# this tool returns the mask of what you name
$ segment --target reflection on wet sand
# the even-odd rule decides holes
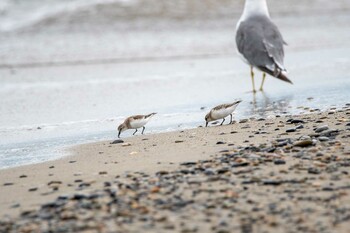
[[[264,91],[260,91],[255,94],[252,94],[252,99],[250,103],[251,108],[246,110],[245,115],[257,116],[262,117],[266,117],[270,115],[273,115],[286,114],[290,113],[290,108],[292,108],[291,104],[290,104],[294,97],[293,94],[289,94],[284,96],[275,96],[271,97],[268,93]]]

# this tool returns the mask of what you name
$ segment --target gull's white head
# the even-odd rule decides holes
[[[252,16],[261,15],[269,17],[269,13],[267,5],[266,0],[245,0],[245,4],[243,13],[240,21],[244,21],[243,20]]]

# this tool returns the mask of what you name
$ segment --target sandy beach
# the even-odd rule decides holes
[[[349,232],[350,210],[350,177],[349,173],[350,159],[350,104],[340,108],[322,112],[311,110],[309,114],[297,116],[272,116],[266,119],[243,119],[230,125],[216,126],[166,133],[143,135],[123,139],[123,142],[113,144],[109,141],[81,145],[70,149],[72,155],[58,160],[32,165],[0,170],[0,202],[1,216],[0,232],[171,232]]]

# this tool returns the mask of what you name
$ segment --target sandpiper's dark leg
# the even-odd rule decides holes
[[[209,122],[206,122],[206,126],[204,127],[207,127]]]
[[[228,124],[232,124],[232,114],[230,114],[230,123]]]
[[[137,128],[133,134],[134,136],[138,130]]]
[[[263,86],[265,81],[266,75],[266,73],[263,73],[263,77],[262,82],[260,87],[260,91],[263,91]]]
[[[143,125],[142,135],[144,133],[145,127]]]
[[[225,118],[223,118],[223,120],[220,125],[224,125],[223,124],[225,120]]]
[[[118,134],[118,138],[120,138],[121,131],[119,131]]]
[[[254,77],[253,66],[251,66],[251,76],[253,89],[253,93],[256,93],[255,86]]]

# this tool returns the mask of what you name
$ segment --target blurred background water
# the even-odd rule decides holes
[[[235,25],[243,9],[244,0],[44,0],[1,0],[0,5],[0,168],[4,168],[54,159],[66,154],[65,147],[79,143],[115,139],[117,126],[126,116],[154,112],[160,113],[147,125],[146,134],[195,127],[203,124],[204,115],[213,106],[240,98],[244,101],[236,110],[236,119],[283,114],[296,114],[308,112],[309,108],[322,110],[342,106],[350,101],[350,1],[300,0],[297,4],[292,0],[268,0],[271,15],[287,42],[285,63],[294,86],[269,77],[265,85],[265,93],[259,93],[253,99],[248,67],[238,57],[235,51]],[[256,85],[260,84],[260,79],[257,74]],[[132,134],[125,132],[126,137]]]

